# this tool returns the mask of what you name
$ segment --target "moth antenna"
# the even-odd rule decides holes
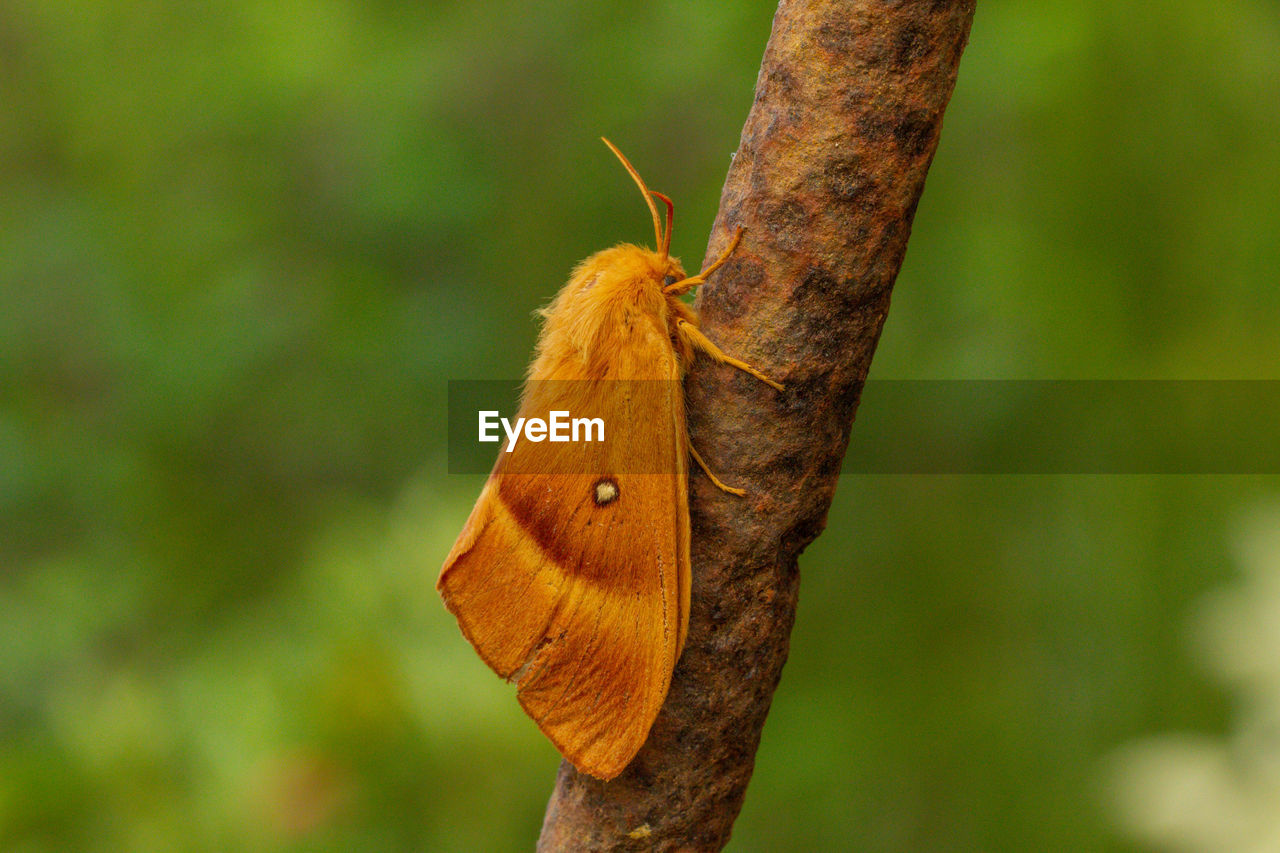
[[[674,214],[674,204],[672,200],[664,194],[656,191],[650,191],[650,194],[660,199],[665,203],[667,210],[666,225],[665,232],[661,240],[661,250],[664,260],[668,257],[672,233]]]
[[[658,211],[647,187],[635,168],[619,150],[606,137],[601,137],[602,141],[606,144],[619,160],[639,187],[651,213],[655,230],[655,241],[661,245],[663,239],[661,223]]]

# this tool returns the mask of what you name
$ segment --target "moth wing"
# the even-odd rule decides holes
[[[550,411],[599,412],[606,426],[606,442],[564,444],[519,442],[510,454],[503,451],[457,543],[445,562],[437,588],[479,654],[500,676],[517,681],[519,702],[566,758],[583,772],[608,780],[622,771],[642,745],[665,698],[687,629],[690,584],[686,438],[682,387],[670,341],[660,330],[638,327],[611,358],[611,377],[662,376],[662,380],[531,381],[520,416],[547,418]]]

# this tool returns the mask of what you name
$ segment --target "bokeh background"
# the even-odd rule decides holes
[[[0,848],[13,851],[514,851],[531,848],[559,758],[462,638],[433,591],[434,578],[478,491],[480,478],[445,474],[445,381],[520,377],[537,331],[532,316],[584,255],[617,241],[647,239],[647,214],[598,136],[608,134],[680,208],[673,250],[696,267],[750,98],[774,8],[770,2],[475,2],[0,2]],[[1280,478],[1273,476],[971,476],[844,476],[825,534],[803,555],[799,619],[732,851],[1244,850],[1280,811],[1275,729],[1280,594]],[[1097,0],[982,0],[872,375],[884,378],[1280,378],[1280,6],[1268,0],[1115,4]]]

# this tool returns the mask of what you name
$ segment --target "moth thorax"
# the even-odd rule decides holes
[[[611,478],[602,478],[595,482],[593,488],[593,494],[594,500],[597,506],[604,506],[613,502],[618,499],[620,492],[619,486],[615,480]]]

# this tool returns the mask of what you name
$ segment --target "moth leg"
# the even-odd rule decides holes
[[[705,283],[705,278],[725,263],[738,245],[744,230],[740,227],[736,229],[729,246],[721,256],[708,267],[697,274],[662,288],[662,292],[667,295],[680,296]]]
[[[699,466],[712,482],[717,487],[723,491],[738,496],[743,496],[746,494],[745,490],[728,486],[718,479],[711,471],[703,459],[690,442],[688,445],[690,453]]]
[[[703,352],[717,362],[737,368],[754,376],[779,391],[783,391],[783,385],[769,378],[752,366],[740,360],[726,354],[704,335],[697,326],[685,320],[677,320],[677,332],[694,350]]]

